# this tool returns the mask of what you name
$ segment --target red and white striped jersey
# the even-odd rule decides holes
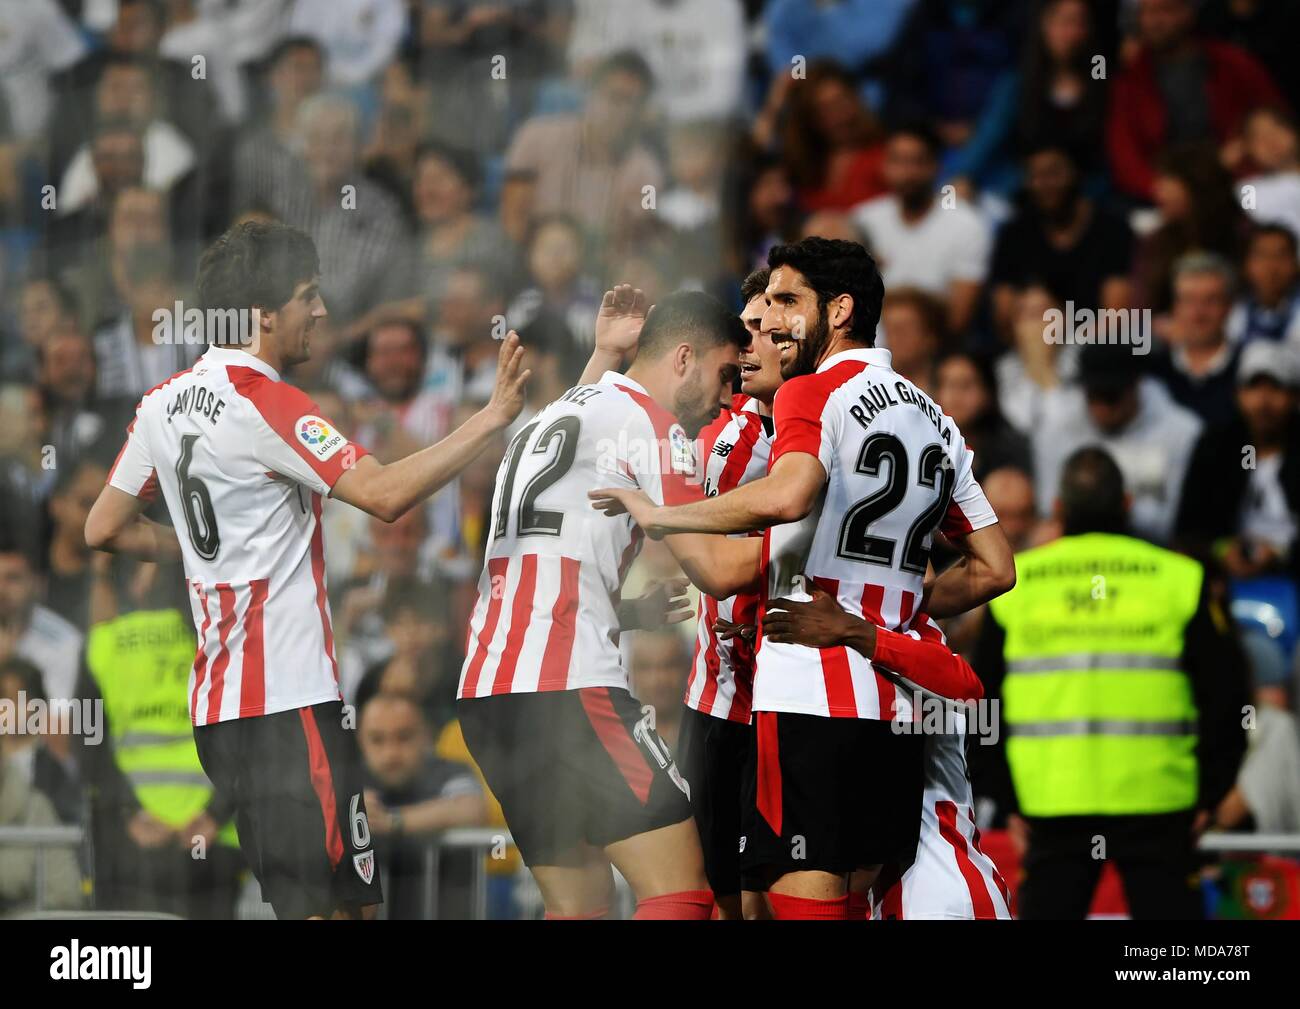
[[[972,474],[972,457],[955,424],[920,389],[892,370],[889,350],[873,348],[841,352],[827,359],[815,373],[786,381],[774,400],[775,433],[770,467],[788,452],[815,455],[828,477],[815,507],[803,520],[771,527],[765,534],[766,599],[785,597],[806,601],[805,578],[810,578],[852,612],[892,631],[909,629],[920,598],[934,529],[955,536],[995,523],[997,518]],[[754,709],[870,719],[909,718],[908,699],[861,654],[841,646],[818,649],[760,639],[755,672]]]
[[[592,508],[586,492],[605,485],[638,488],[659,504],[677,504],[702,499],[694,445],[672,415],[657,404],[639,384],[617,373],[607,371],[597,383],[574,387],[539,412],[513,439],[498,470],[485,563],[472,616],[458,698],[603,686],[627,688],[629,679],[621,661],[617,609],[624,577],[642,545],[643,533],[628,516],[608,517]]]
[[[344,471],[366,452],[343,436],[304,392],[283,382],[275,369],[243,350],[211,346],[194,366],[149,391],[140,401],[125,444],[109,477],[109,484],[134,496],[152,497],[161,491],[180,542],[199,642],[189,685],[191,718],[196,725],[279,712],[340,698],[325,570],[320,504]]]
[[[747,724],[751,719],[754,658],[753,645],[739,638],[720,640],[713,626],[720,617],[733,623],[756,624],[761,593],[744,593],[720,600],[701,594],[698,615],[696,648],[685,697],[686,705],[703,713]],[[734,396],[732,409],[703,430],[699,439],[706,496],[714,496],[766,475],[771,442],[756,399],[743,395]]]
[[[974,802],[966,759],[967,707],[945,699],[901,675],[902,689],[922,699],[919,712],[914,703],[912,728],[925,731],[925,775],[919,840],[915,859],[873,904],[872,917],[876,919],[1006,919],[1011,917],[1009,890],[995,863],[981,850],[979,832],[974,822]],[[927,614],[921,613],[906,636],[918,641],[947,643],[942,631]],[[894,648],[893,654],[904,654],[903,648]]]

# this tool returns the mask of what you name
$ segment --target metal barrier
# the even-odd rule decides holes
[[[35,827],[0,826],[0,847],[35,847],[34,910],[38,912],[44,909],[46,883],[45,850],[49,847],[79,848],[84,840],[84,831],[80,826],[70,825]]]
[[[481,827],[449,830],[431,840],[425,851],[424,885],[421,897],[422,918],[438,918],[440,893],[439,878],[444,850],[480,852],[482,856],[470,859],[471,871],[469,891],[473,920],[486,920],[488,911],[488,876],[486,858],[494,848],[503,848],[512,844],[510,833],[503,828]],[[40,827],[0,826],[0,847],[34,847],[36,851],[35,874],[35,912],[43,912],[45,899],[45,848],[79,848],[86,837],[82,827],[71,825]],[[1199,841],[1199,850],[1222,853],[1280,853],[1300,855],[1300,834],[1259,834],[1214,832],[1203,835]],[[614,870],[616,895],[620,909],[626,917],[632,903],[632,894],[625,880]]]

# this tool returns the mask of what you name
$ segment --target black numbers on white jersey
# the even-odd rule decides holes
[[[175,468],[182,500],[186,524],[191,542],[199,556],[206,560],[214,560],[220,548],[220,538],[215,511],[209,490],[202,480],[190,473],[194,444],[201,436],[189,434],[181,438],[181,453]]]
[[[537,439],[530,454],[546,455],[557,438],[559,443],[554,457],[528,481],[521,494],[516,512],[516,536],[540,535],[559,536],[562,531],[564,512],[539,508],[538,499],[541,494],[564,476],[572,466],[576,455],[581,427],[580,418],[571,415],[561,417],[548,426]],[[506,472],[493,533],[494,540],[505,535],[512,509],[515,481],[525,446],[539,422],[534,421],[519,432],[508,450]]]
[[[875,433],[863,440],[855,466],[856,473],[874,477],[882,476],[882,466],[887,465],[885,485],[847,510],[840,529],[838,555],[850,559],[893,567],[898,543],[894,539],[870,533],[871,526],[900,506],[906,496],[909,472],[909,460],[905,445],[892,433]],[[929,445],[922,451],[916,479],[920,486],[939,490],[933,503],[919,514],[908,530],[898,566],[903,572],[924,575],[929,554],[924,542],[941,521],[949,506],[954,482],[954,471],[938,443]]]

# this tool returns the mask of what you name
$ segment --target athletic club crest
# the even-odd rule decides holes
[[[353,856],[354,866],[359,876],[365,884],[369,885],[373,881],[374,875],[374,852],[373,849]]]

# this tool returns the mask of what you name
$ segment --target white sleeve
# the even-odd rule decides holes
[[[947,536],[961,536],[996,523],[998,519],[979,484],[973,476],[973,453],[963,441],[955,447],[955,472],[952,496],[948,511],[941,521],[940,530]]]
[[[154,461],[146,439],[147,426],[141,415],[141,410],[138,406],[136,416],[128,428],[126,441],[108,477],[107,484],[135,497],[151,497],[156,491],[157,486]]]

